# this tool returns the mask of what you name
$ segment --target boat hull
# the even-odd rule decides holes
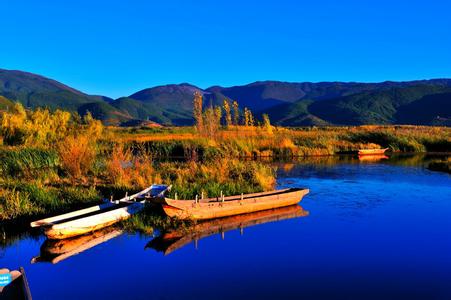
[[[128,218],[133,214],[139,211],[144,205],[142,202],[136,202],[124,207],[102,213],[96,214],[88,217],[76,219],[71,221],[53,225],[44,229],[44,233],[47,237],[49,239],[53,240],[64,239],[89,233],[112,225]]]
[[[308,189],[289,189],[285,190],[254,194],[254,196],[245,195],[242,200],[239,195],[225,198],[226,201],[208,199],[204,201],[184,200],[177,200],[166,198],[164,200],[163,209],[168,216],[183,219],[204,220],[224,217],[255,212],[265,210],[283,207],[299,203],[302,199],[309,191]]]

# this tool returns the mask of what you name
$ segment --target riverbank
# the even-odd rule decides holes
[[[102,198],[121,198],[128,192],[133,192],[144,188],[153,182],[173,185],[171,197],[176,193],[179,198],[192,199],[196,195],[215,196],[266,191],[274,188],[276,178],[273,168],[255,159],[260,158],[278,159],[327,155],[354,152],[362,148],[387,148],[393,152],[423,152],[430,151],[449,152],[451,148],[451,129],[444,127],[410,126],[382,126],[285,128],[270,126],[224,126],[207,133],[200,133],[193,127],[151,128],[130,128],[104,127],[100,121],[94,119],[88,114],[81,118],[59,110],[52,112],[44,110],[27,111],[17,104],[14,111],[3,114],[0,129],[0,218],[1,222],[23,220],[64,212],[100,202]],[[173,157],[182,158],[176,161]]]
[[[219,156],[248,158],[265,157],[281,158],[314,156],[356,152],[360,149],[387,148],[392,152],[451,152],[451,129],[444,127],[412,126],[372,126],[292,128],[272,127],[271,133],[265,128],[254,126],[233,126],[218,131],[213,138],[196,134],[195,128],[186,127],[182,128],[136,129],[130,129],[112,128],[112,138],[105,142],[125,144],[135,149],[144,149],[159,157],[182,157],[189,158],[193,157],[210,158]]]

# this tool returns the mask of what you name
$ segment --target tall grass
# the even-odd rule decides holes
[[[252,161],[242,161],[235,159],[222,159],[214,161],[199,164],[194,161],[186,163],[161,163],[159,166],[162,180],[173,185],[170,196],[175,197],[175,193],[179,199],[193,199],[197,194],[200,198],[202,194],[206,197],[219,197],[221,193],[229,195],[269,190],[273,188],[275,184],[275,177],[274,170],[266,165]]]
[[[372,148],[387,147],[396,152],[416,152],[435,151],[446,152],[451,151],[451,129],[444,127],[412,126],[370,126],[313,128],[293,129],[274,127],[271,134],[265,128],[246,126],[231,126],[216,134],[215,139],[209,139],[201,136],[197,136],[191,132],[181,133],[177,131],[144,135],[140,134],[135,137],[131,134],[122,132],[114,137],[118,140],[132,143],[136,147],[143,145],[157,157],[170,156],[186,157],[195,152],[197,157],[209,159],[220,157],[263,157],[268,156],[280,158],[304,156],[331,155],[342,152],[356,151],[362,148]]]
[[[3,187],[0,191],[0,220],[7,220],[19,218],[25,218],[33,216],[46,215],[58,212],[64,212],[90,204],[95,203],[99,203],[101,198],[98,192],[93,188],[86,188],[70,186],[58,187],[59,188],[40,185],[33,183],[11,183]]]
[[[129,187],[133,188],[143,188],[147,186],[151,183],[160,183],[161,181],[158,173],[154,171],[152,163],[152,157],[144,152],[141,152],[136,155],[134,155],[131,149],[124,148],[119,145],[113,149],[111,154],[105,161],[105,177],[109,182],[115,186]]]
[[[0,174],[4,177],[12,177],[16,178],[21,177],[29,178],[39,176],[48,176],[50,172],[55,172],[60,164],[60,160],[56,151],[30,148],[21,148],[17,149],[0,149]]]

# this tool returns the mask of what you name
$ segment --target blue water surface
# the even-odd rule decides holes
[[[197,246],[191,243],[166,256],[144,246],[153,238],[134,234],[124,234],[56,264],[44,263],[30,264],[31,258],[39,254],[44,237],[22,239],[0,251],[0,267],[16,268],[23,265],[26,269],[34,299],[281,299],[451,299],[451,178],[448,174],[429,171],[420,163],[395,163],[391,160],[364,163],[347,160],[330,163],[298,161],[278,165],[278,188],[301,186],[310,188],[310,192],[300,204],[309,215],[245,228],[243,234],[236,230],[226,232],[223,239],[219,233],[199,240]]]

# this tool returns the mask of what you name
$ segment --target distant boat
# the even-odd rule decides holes
[[[122,230],[112,226],[96,231],[91,234],[60,240],[46,240],[42,245],[40,251],[40,255],[35,257],[31,261],[31,263],[44,262],[49,262],[53,264],[59,263],[61,261],[85,251],[116,237],[122,234]]]
[[[289,206],[233,216],[204,221],[198,223],[189,228],[167,232],[151,240],[146,246],[146,248],[152,248],[167,255],[178,249],[183,247],[193,241],[197,244],[197,240],[219,233],[223,234],[228,231],[238,229],[243,232],[244,228],[266,223],[307,216],[308,212],[298,205],[294,204]]]
[[[0,299],[5,300],[32,300],[31,292],[30,289],[27,278],[25,273],[24,268],[20,267],[18,272],[17,270],[11,271],[7,269],[0,269],[0,275],[9,275],[12,281],[8,284],[4,286],[0,286]]]
[[[149,200],[159,195],[169,188],[163,185],[152,185],[152,186],[140,192],[130,196],[127,196],[119,200],[60,215],[36,221],[31,223],[31,227],[43,227],[45,235],[50,239],[63,239],[81,235],[101,229],[114,224],[120,221],[128,218],[142,209],[146,200]]]
[[[383,149],[360,149],[358,150],[358,154],[359,156],[370,155],[384,155],[384,153],[390,148],[385,148]]]
[[[247,213],[287,206],[299,203],[302,199],[304,195],[308,194],[309,190],[304,188],[291,188],[287,189],[277,190],[274,191],[240,195],[204,199],[190,200],[181,200],[166,198],[161,198],[163,209],[166,214],[171,217],[177,217],[183,219],[203,220],[223,217]]]

